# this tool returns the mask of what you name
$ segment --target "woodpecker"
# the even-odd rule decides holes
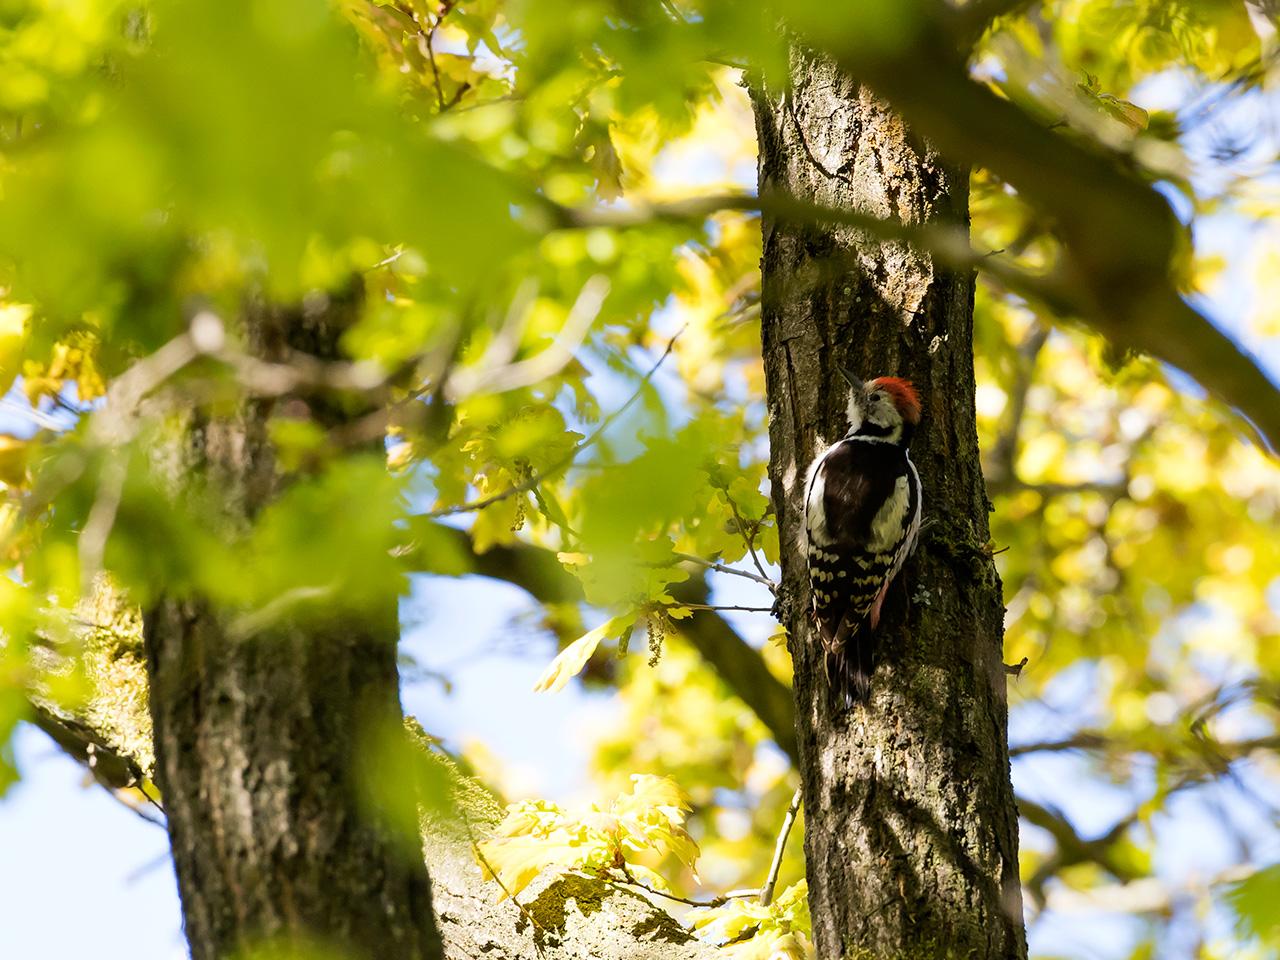
[[[867,700],[874,663],[874,635],[887,591],[914,547],[920,527],[922,492],[918,475],[907,450],[922,409],[912,383],[896,377],[881,377],[864,383],[843,367],[840,372],[850,387],[847,434],[815,459],[806,477],[804,509],[813,618],[823,647],[827,682],[838,705],[845,708]]]

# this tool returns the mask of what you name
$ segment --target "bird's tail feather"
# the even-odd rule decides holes
[[[871,631],[861,629],[852,631],[843,644],[825,651],[824,663],[826,678],[837,709],[850,709],[857,704],[864,704],[869,700],[871,688],[871,677],[874,670],[874,651]]]

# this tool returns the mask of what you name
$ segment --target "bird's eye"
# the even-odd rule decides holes
[[[872,397],[873,401],[878,403],[884,400],[884,394],[880,392],[875,392]]]

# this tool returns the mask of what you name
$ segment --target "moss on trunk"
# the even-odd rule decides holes
[[[988,509],[979,462],[974,410],[973,277],[937,269],[927,256],[898,243],[877,243],[846,227],[789,223],[763,218],[763,338],[772,448],[770,473],[781,535],[806,813],[806,856],[816,944],[821,957],[1018,959],[1026,956],[1017,863],[1016,811],[1009,777],[1001,588],[988,548]],[[821,656],[810,626],[802,513],[802,478],[815,453],[844,434],[847,391],[836,370],[842,363],[864,377],[898,374],[916,383],[926,412],[911,451],[923,481],[926,528],[915,557],[888,599],[870,705],[846,714],[832,712],[822,679]],[[967,222],[967,170],[948,164],[869,92],[826,60],[795,48],[788,74],[754,97],[760,146],[759,188],[917,224],[938,219]]]

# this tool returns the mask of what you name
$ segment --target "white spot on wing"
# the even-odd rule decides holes
[[[827,530],[825,512],[825,493],[824,478],[820,467],[832,450],[828,450],[813,461],[807,473],[805,487],[805,527],[811,543],[821,546],[830,543],[832,539]]]
[[[886,579],[886,584],[896,578],[907,558],[913,551],[918,537],[921,520],[923,496],[917,471],[908,454],[907,463],[911,483],[917,490],[917,498],[913,515],[910,519],[908,529],[900,547],[894,556],[892,565]]]
[[[873,552],[880,552],[892,549],[899,541],[910,503],[910,493],[908,476],[904,475],[899,477],[890,495],[872,520],[870,547]]]

